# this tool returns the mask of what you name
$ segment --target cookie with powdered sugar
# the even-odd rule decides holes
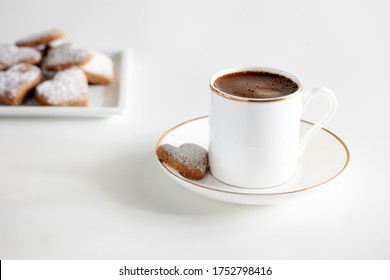
[[[36,47],[42,45],[46,45],[53,41],[63,38],[65,35],[64,31],[61,29],[52,29],[42,32],[33,34],[23,38],[19,39],[16,43],[17,47],[18,46]]]
[[[87,75],[88,82],[94,84],[109,84],[113,79],[114,74],[113,71],[113,63],[110,57],[104,54],[99,52],[93,51],[93,56],[91,60],[87,63],[81,67]]]
[[[87,79],[83,71],[80,68],[74,67],[56,73],[53,79],[45,81],[37,86],[35,93],[35,98],[39,104],[43,105],[58,106],[88,106],[88,84]]]
[[[0,70],[4,70],[16,64],[21,63],[36,64],[40,62],[42,57],[41,53],[37,50],[33,48],[27,47],[19,47],[15,45],[9,44],[0,45]]]
[[[0,103],[8,105],[19,105],[26,97],[29,91],[35,87],[41,80],[42,77],[40,69],[36,66],[28,64],[22,63],[21,64],[17,64],[5,71],[0,71]]]
[[[65,39],[63,38],[59,38],[61,39],[57,39],[49,42],[47,44],[48,49],[57,47],[66,43],[67,43]]]
[[[208,154],[207,150],[202,147],[198,145],[189,143],[185,143],[179,147],[175,147],[169,144],[164,144],[159,146],[156,151],[157,156],[159,160],[165,163],[179,172],[183,176],[187,178],[192,179],[199,180],[203,178],[206,172],[208,165]]]
[[[58,71],[63,70],[69,68],[73,66],[81,66],[85,64],[90,61],[93,55],[89,49],[80,48],[74,44],[70,43],[66,43],[50,49],[47,54],[45,58],[45,62],[47,70],[52,71]]]

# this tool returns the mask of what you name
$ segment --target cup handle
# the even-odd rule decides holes
[[[322,118],[311,127],[310,130],[305,133],[301,138],[299,142],[299,152],[298,157],[301,157],[303,151],[307,144],[316,133],[331,119],[335,112],[337,107],[337,101],[334,94],[330,89],[323,87],[317,87],[303,93],[303,99],[302,114],[304,113],[310,100],[315,96],[323,96],[327,98],[329,103],[329,106],[327,111]]]

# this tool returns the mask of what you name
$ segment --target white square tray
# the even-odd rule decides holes
[[[128,87],[130,70],[130,66],[132,58],[132,54],[131,50],[120,50],[116,51],[105,51],[103,52],[112,58],[114,66],[114,81],[108,85],[89,85],[89,105],[86,107],[71,107],[49,106],[41,106],[37,104],[33,98],[25,101],[22,105],[18,106],[0,105],[0,116],[19,117],[24,117],[28,116],[37,117],[107,117],[123,113],[125,109],[125,100],[128,93]]]

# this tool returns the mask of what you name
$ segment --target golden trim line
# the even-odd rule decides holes
[[[320,128],[335,137],[343,146],[345,150],[347,159],[344,165],[341,169],[335,176],[320,183],[312,186],[307,187],[297,190],[284,192],[264,193],[259,194],[253,193],[249,193],[235,192],[215,189],[195,182],[194,180],[187,179],[181,176],[179,176],[173,172],[163,163],[162,164],[167,171],[176,177],[187,182],[188,183],[196,186],[214,191],[233,194],[244,195],[251,195],[249,196],[258,195],[262,196],[267,195],[267,196],[272,195],[279,195],[297,193],[305,191],[316,187],[324,184],[334,179],[344,171],[348,165],[350,161],[350,153],[348,148],[346,144],[342,139],[332,132],[324,128]],[[176,129],[191,122],[193,122],[201,119],[208,118],[208,116],[203,116],[201,117],[195,118],[179,124],[173,127],[164,133],[158,140],[156,145],[156,149],[169,134]],[[302,120],[300,121],[308,124],[315,125],[308,121]],[[229,186],[236,187],[231,185]],[[208,171],[210,174],[212,176],[210,172]]]

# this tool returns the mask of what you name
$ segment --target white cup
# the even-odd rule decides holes
[[[233,68],[221,71],[213,75],[210,80],[211,95],[209,119],[209,159],[210,171],[215,178],[229,185],[246,188],[267,188],[277,186],[289,181],[294,175],[298,160],[307,144],[313,136],[317,132],[327,123],[334,114],[338,103],[334,95],[329,89],[322,87],[303,92],[302,83],[296,76],[281,70],[263,67],[246,67],[244,68]],[[221,91],[214,86],[215,80],[224,75],[243,71],[256,71],[274,73],[287,77],[297,84],[299,88],[295,92],[281,97],[269,98],[248,98],[235,96]],[[322,95],[328,98],[329,104],[329,109],[319,121],[307,132],[300,139],[300,118],[310,100],[314,95]]]

